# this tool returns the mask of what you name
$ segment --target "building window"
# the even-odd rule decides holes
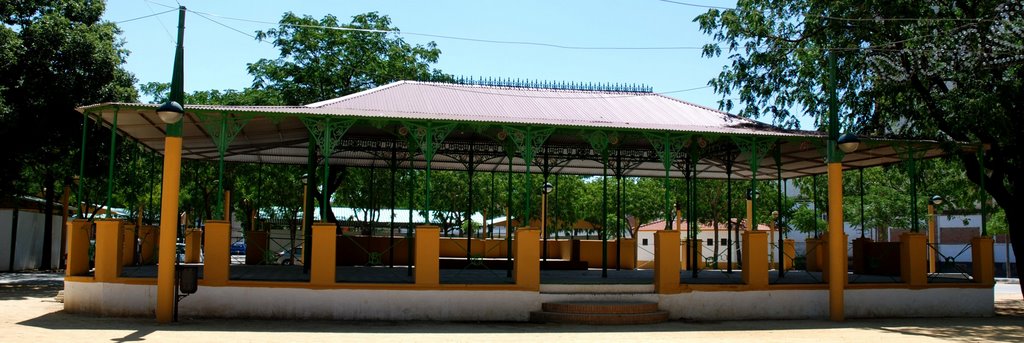
[[[713,238],[709,238],[705,241],[707,241],[707,245],[709,246],[713,246],[714,244],[714,240]]]
[[[647,246],[648,244],[648,240],[647,238],[643,238],[642,240],[642,244],[643,246]]]
[[[726,239],[720,239],[720,245],[724,246],[728,245],[728,240]]]

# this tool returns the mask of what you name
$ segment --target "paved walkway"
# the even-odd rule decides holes
[[[61,287],[61,276],[53,274],[0,274],[0,342],[71,341],[75,342],[124,341],[169,342],[231,342],[242,341],[271,342],[301,341],[394,342],[536,342],[582,342],[605,341],[628,342],[728,341],[809,342],[910,342],[977,341],[1024,342],[1024,305],[1018,284],[998,284],[994,290],[998,315],[990,318],[880,319],[857,319],[838,324],[821,320],[700,322],[675,321],[654,325],[628,326],[593,326],[517,323],[307,321],[183,319],[180,323],[160,325],[151,319],[94,317],[63,313],[61,304],[54,301],[53,297]]]

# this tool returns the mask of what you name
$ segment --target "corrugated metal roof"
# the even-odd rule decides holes
[[[400,117],[437,120],[470,121],[588,127],[598,127],[766,135],[790,135],[794,133],[761,123],[654,93],[611,92],[486,86],[410,81],[400,81],[383,86],[338,98],[310,104],[305,107],[331,114],[395,118]]]
[[[653,93],[610,92],[504,87],[400,81],[355,94],[303,106],[243,106],[187,105],[183,123],[183,159],[216,160],[219,155],[208,124],[201,121],[213,114],[246,118],[246,123],[230,143],[224,159],[228,161],[303,164],[307,161],[309,131],[299,117],[306,115],[371,119],[356,121],[330,159],[332,164],[357,166],[384,165],[381,155],[366,152],[359,142],[402,141],[398,128],[405,121],[452,121],[462,123],[480,123],[488,130],[481,132],[460,128],[447,137],[432,162],[431,168],[441,170],[465,170],[465,164],[447,153],[459,154],[459,144],[475,143],[478,149],[505,150],[495,136],[503,124],[522,124],[543,125],[558,128],[544,144],[572,152],[554,165],[553,173],[599,175],[606,171],[582,134],[590,129],[602,129],[625,134],[616,149],[651,151],[623,172],[626,176],[665,177],[664,167],[650,143],[638,131],[666,131],[738,137],[769,136],[779,147],[781,155],[778,166],[771,156],[758,155],[757,178],[791,178],[825,173],[826,167],[823,162],[824,132],[787,130]],[[156,104],[106,103],[81,107],[77,110],[109,125],[118,117],[117,130],[156,151],[163,151],[165,125],[155,115]],[[945,154],[936,142],[895,140],[861,137],[864,144],[857,152],[845,155],[844,168],[859,168],[894,163],[902,160],[898,147],[916,147],[927,159]],[[510,163],[514,172],[526,172],[526,165],[539,166],[538,160],[524,161],[519,155],[510,161],[502,153],[477,163],[476,170],[507,170]],[[698,178],[727,178],[725,163],[714,154],[701,157],[696,169]],[[744,151],[736,157],[732,170],[734,178],[743,179],[754,177],[750,151]],[[403,167],[425,168],[427,159],[421,154],[405,155],[405,143],[401,143]],[[730,138],[722,136],[715,142],[734,150]],[[677,165],[669,171],[670,177],[683,177]]]

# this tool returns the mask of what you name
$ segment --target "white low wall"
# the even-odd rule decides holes
[[[529,319],[529,312],[541,310],[540,293],[521,291],[455,291],[356,290],[344,289],[319,290],[296,288],[225,287],[201,287],[195,293],[183,299],[179,306],[179,315],[186,317],[257,318],[292,318],[395,320],[456,320],[479,321],[525,321]],[[93,313],[116,316],[155,316],[155,300],[156,286],[81,282],[65,282],[65,310],[74,313]]]
[[[828,317],[828,290],[703,291],[664,295],[646,292],[633,294],[634,289],[620,289],[612,293],[589,288],[587,293],[564,292],[548,293],[521,291],[431,290],[362,290],[340,289],[318,290],[298,288],[240,287],[200,287],[197,293],[185,298],[180,305],[180,316],[189,317],[256,318],[295,319],[315,318],[319,319],[519,321],[528,321],[529,312],[540,310],[542,302],[563,301],[633,301],[658,302],[660,309],[670,311],[670,317],[703,320],[785,319],[823,319]],[[845,304],[847,317],[899,317],[992,316],[994,311],[994,296],[991,288],[933,288],[920,290],[898,289],[846,290]],[[155,317],[155,286],[85,282],[65,282],[65,310],[74,313],[90,313],[111,316]]]

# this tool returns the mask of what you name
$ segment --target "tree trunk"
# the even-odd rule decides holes
[[[1024,266],[1019,262],[1019,258],[1024,252],[1024,222],[1024,218],[1020,214],[1024,209],[1024,201],[1016,200],[1013,203],[1003,207],[1005,212],[1008,226],[1008,237],[1015,257],[1017,257],[1016,271],[1018,278],[1024,271]],[[1022,294],[1024,294],[1024,284],[1019,284]]]
[[[54,187],[55,182],[52,171],[48,168],[45,175],[43,184],[45,188],[44,197],[44,224],[43,239],[42,256],[40,270],[52,270],[52,249],[53,227],[53,214],[54,210],[53,199],[55,194]]]

